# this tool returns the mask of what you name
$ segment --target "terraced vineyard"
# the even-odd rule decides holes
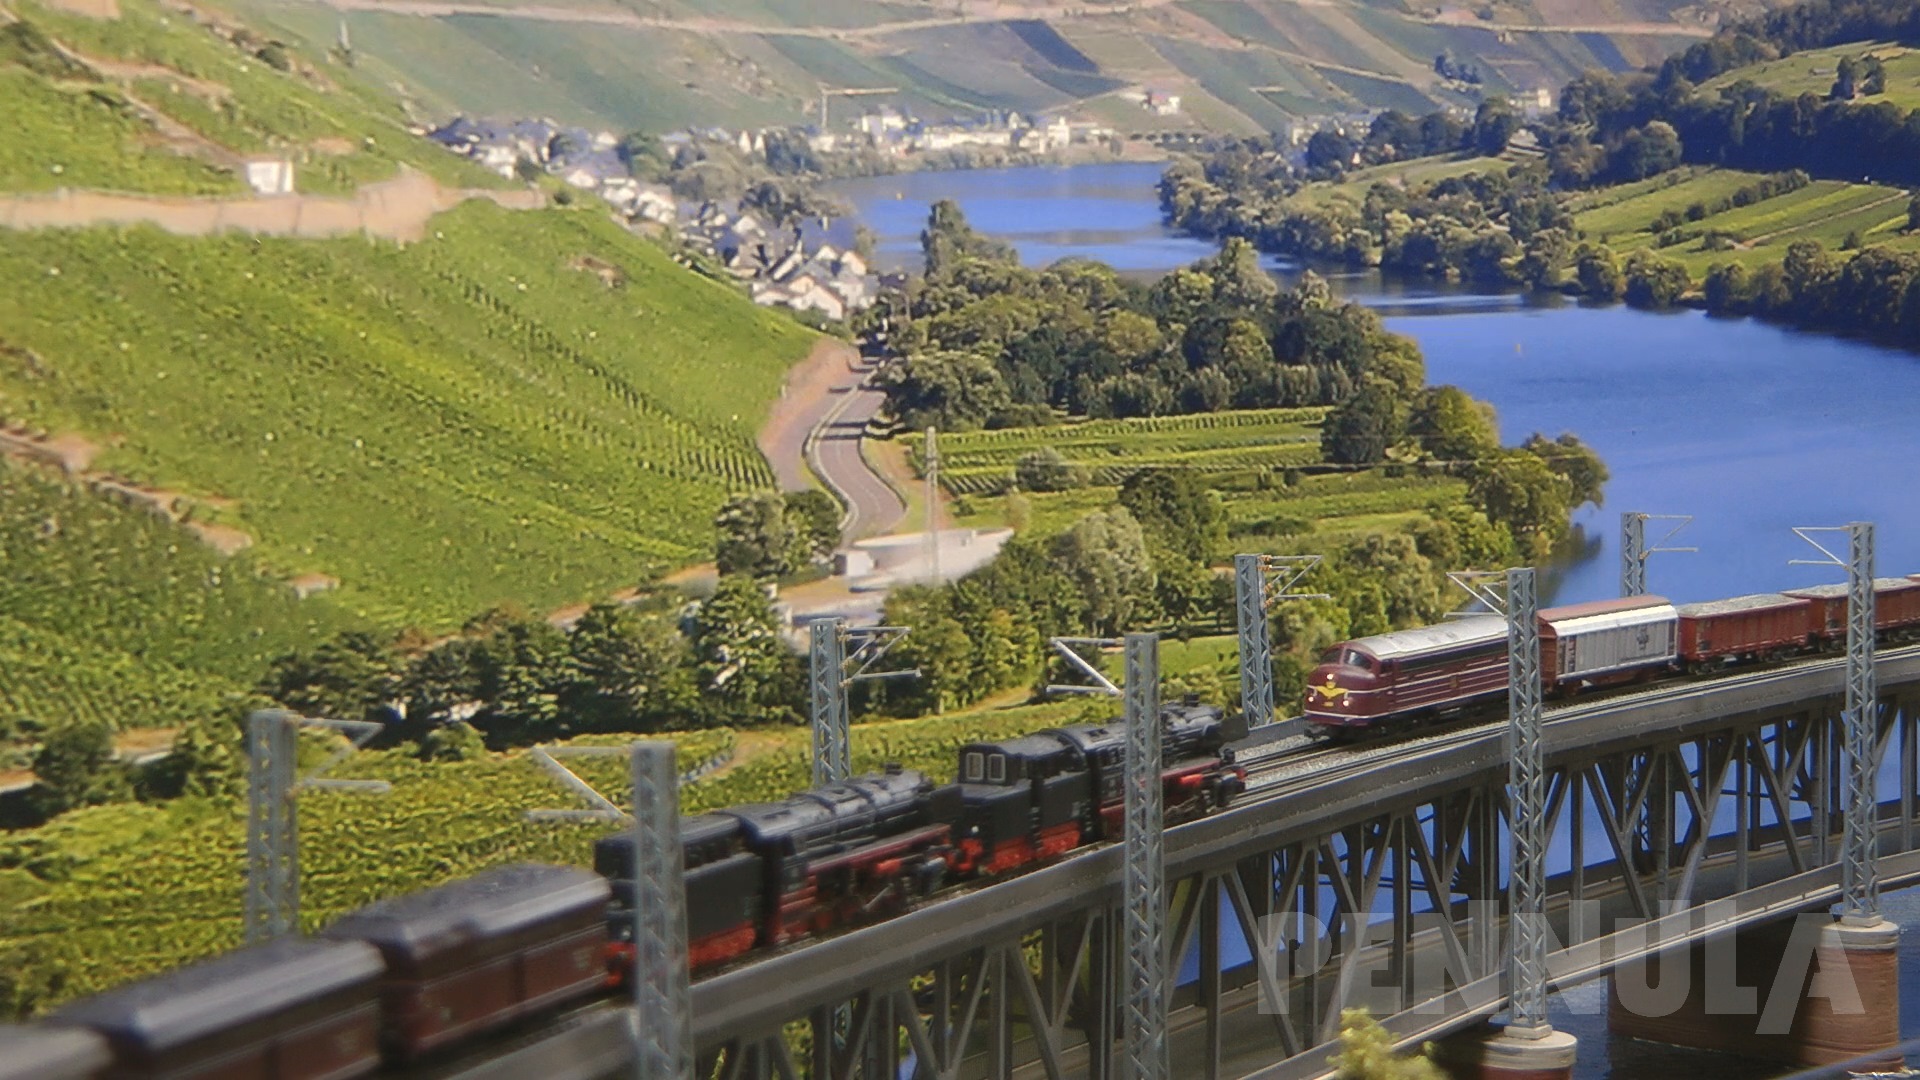
[[[70,721],[100,721],[112,727],[167,727],[221,712],[250,687],[270,658],[351,625],[354,620],[325,597],[299,601],[285,584],[261,577],[258,565],[246,554],[226,559],[155,514],[101,497],[39,468],[0,463],[0,566],[0,673],[0,737],[27,722],[51,726]]]
[[[17,233],[0,250],[0,416],[39,428],[113,439],[94,465],[144,484],[205,497],[207,519],[249,533],[262,563],[286,575],[321,573],[339,579],[341,603],[379,621],[446,626],[509,598],[539,611],[604,594],[707,552],[711,513],[728,494],[773,482],[752,438],[788,367],[811,347],[811,333],[673,265],[662,251],[588,210],[515,213],[475,202],[434,219],[431,238],[407,247],[357,240],[180,239],[145,230]]]
[[[1790,244],[1813,239],[1831,250],[1840,248],[1850,235],[1857,235],[1864,245],[1878,245],[1900,250],[1920,250],[1920,236],[1904,234],[1908,198],[1905,190],[1879,185],[1817,180],[1797,190],[1708,214],[1663,234],[1652,227],[1664,212],[1684,213],[1693,204],[1709,205],[1759,178],[1758,174],[1729,170],[1692,169],[1680,183],[1649,181],[1576,197],[1571,203],[1578,229],[1622,252],[1655,247],[1664,255],[1679,260],[1697,280],[1715,263],[1740,263],[1751,267],[1779,261]],[[1722,237],[1720,243],[1707,244],[1708,236]]]
[[[0,900],[18,914],[0,929],[0,964],[17,974],[16,985],[35,989],[39,1008],[236,946],[241,935],[245,803],[184,799],[160,806],[123,804],[72,812],[37,830],[0,838]],[[605,824],[532,824],[525,810],[582,806],[521,754],[430,765],[395,751],[358,755],[335,770],[334,776],[389,779],[393,790],[384,796],[318,792],[301,799],[303,923],[309,930],[372,900],[427,887],[503,862],[528,859],[588,864],[593,840],[610,830]],[[1006,737],[1074,720],[1089,706],[1082,701],[857,726],[853,732],[854,767],[870,771],[891,760],[949,778],[959,746],[976,739]],[[789,729],[744,737],[725,730],[674,734],[680,768],[689,769],[730,748],[740,755],[737,765],[682,787],[684,812],[784,796],[808,785],[808,732]],[[570,758],[567,763],[618,804],[628,799],[624,758]]]
[[[1328,468],[1322,462],[1319,431],[1325,408],[1235,411],[1129,420],[1100,420],[1071,424],[944,435],[940,441],[943,486],[955,497],[954,509],[963,524],[1002,524],[1004,509],[997,497],[1013,486],[1015,466],[1023,455],[1047,447],[1086,471],[1087,485],[1057,493],[1022,493],[1029,504],[1028,528],[1044,535],[1064,530],[1082,515],[1112,504],[1115,487],[1142,470],[1172,468],[1204,472],[1227,514],[1230,549],[1277,541],[1295,547],[1327,544],[1376,531],[1393,532],[1426,517],[1430,510],[1460,501],[1467,487],[1463,481],[1404,465],[1356,471]],[[1232,553],[1224,548],[1209,555],[1217,560]]]
[[[1324,408],[1236,411],[1130,420],[1099,420],[1053,427],[1021,428],[945,435],[941,441],[943,485],[954,495],[994,495],[1013,485],[1015,466],[1021,456],[1044,447],[1054,449],[1071,462],[1086,467],[1094,485],[1115,486],[1143,468],[1187,468],[1216,474],[1260,468],[1293,468],[1320,461],[1318,426],[1326,412]]]

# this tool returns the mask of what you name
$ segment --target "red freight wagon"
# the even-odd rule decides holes
[[[380,1065],[378,1050],[380,955],[363,943],[283,937],[84,999],[53,1013],[50,1024],[88,1028],[108,1040],[114,1059],[109,1078],[165,1077],[171,1080],[340,1080],[372,1074]]]
[[[1690,670],[1806,649],[1811,644],[1815,630],[1813,602],[1805,598],[1780,594],[1757,594],[1716,601],[1678,606],[1680,656]]]
[[[1874,582],[1875,600],[1875,627],[1878,632],[1920,629],[1920,578],[1876,578]],[[1811,600],[1814,634],[1821,639],[1844,644],[1847,619],[1847,585],[1831,584],[1787,591],[1786,595]]]
[[[1676,657],[1676,610],[1666,599],[1656,596],[1635,596],[1558,607],[1540,611],[1542,687],[1549,690],[1617,681],[1646,670],[1670,665]]]
[[[387,969],[383,988],[387,1049],[393,1058],[406,1062],[442,1045],[603,988],[608,937],[605,919],[611,888],[597,873],[570,867],[518,864],[494,868],[468,879],[378,903],[346,916],[325,931],[328,937],[362,940],[381,950]]]

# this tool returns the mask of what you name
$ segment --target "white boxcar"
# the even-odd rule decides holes
[[[1678,620],[1676,608],[1663,597],[1638,596],[1548,609],[1541,612],[1542,677],[1547,686],[1673,663],[1678,654]]]

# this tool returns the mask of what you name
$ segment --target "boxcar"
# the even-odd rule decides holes
[[[287,938],[241,950],[82,1000],[53,1014],[50,1024],[88,1028],[107,1039],[114,1057],[109,1078],[165,1077],[169,1080],[337,1080],[372,1074],[379,1066],[380,954],[360,942]]]
[[[1506,620],[1499,615],[1478,615],[1420,629],[1392,632],[1345,642],[1327,651],[1310,676],[1305,695],[1304,715],[1309,724],[1324,729],[1363,730],[1385,721],[1455,710],[1505,694],[1507,682]]]
[[[389,1056],[404,1063],[451,1042],[596,991],[604,985],[609,886],[602,876],[579,868],[520,864],[498,867],[444,886],[384,901],[345,916],[326,931],[327,938],[365,941],[377,948],[387,964],[381,991],[385,1008],[384,1045]]]
[[[1674,663],[1677,653],[1677,614],[1671,603],[1658,596],[1635,596],[1551,608],[1540,612],[1542,687],[1563,690],[1591,684],[1613,682]]]
[[[1877,632],[1910,631],[1920,627],[1920,578],[1876,578],[1874,582],[1875,602],[1875,627]],[[1821,643],[1844,646],[1847,621],[1847,586],[1841,583],[1787,590],[1786,595],[1811,601],[1814,633]]]
[[[1692,671],[1715,665],[1765,658],[1806,649],[1812,644],[1815,626],[1812,603],[1805,598],[1780,594],[1759,594],[1678,606],[1680,659]]]
[[[106,1075],[105,1070],[113,1059],[106,1041],[91,1031],[79,1028],[20,1027],[0,1025],[0,1080],[93,1080]]]

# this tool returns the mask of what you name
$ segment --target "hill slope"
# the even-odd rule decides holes
[[[1434,58],[1446,52],[1477,65],[1489,90],[1518,93],[1559,86],[1581,69],[1640,66],[1706,34],[1726,12],[1757,10],[1762,0],[1606,0],[1502,0],[1463,6],[1375,0],[1132,0],[1122,3],[1039,0],[887,0],[397,0],[225,0],[290,34],[331,43],[344,25],[364,66],[379,78],[406,83],[427,111],[542,115],[620,129],[666,129],[692,124],[761,125],[818,119],[820,89],[896,87],[895,101],[926,115],[966,114],[980,109],[1065,110],[1130,129],[1265,130],[1294,116],[1380,107],[1420,111],[1470,100],[1472,88],[1437,76]],[[1153,117],[1125,92],[1145,87],[1181,93],[1187,104],[1180,116]],[[860,108],[843,100],[832,112]]]
[[[587,207],[513,211],[482,199],[431,219],[417,243],[351,238],[305,240],[263,235],[174,236],[151,227],[12,230],[0,245],[0,423],[91,443],[90,473],[165,493],[155,504],[184,507],[276,578],[334,579],[340,607],[382,623],[446,627],[502,601],[542,610],[600,596],[708,553],[710,514],[730,492],[772,484],[753,437],[789,366],[812,347],[812,333],[674,265],[663,250]],[[429,169],[444,183],[485,183],[482,174],[404,130],[399,110],[353,80],[333,80],[316,60],[235,24],[125,0],[118,20],[92,21],[21,2],[0,32],[0,75],[10,95],[0,125],[0,226],[13,206],[45,207],[40,191],[55,184],[216,197],[238,222],[266,203],[235,197],[235,167],[253,149],[288,158],[323,191]],[[9,140],[14,124],[44,137]]]

